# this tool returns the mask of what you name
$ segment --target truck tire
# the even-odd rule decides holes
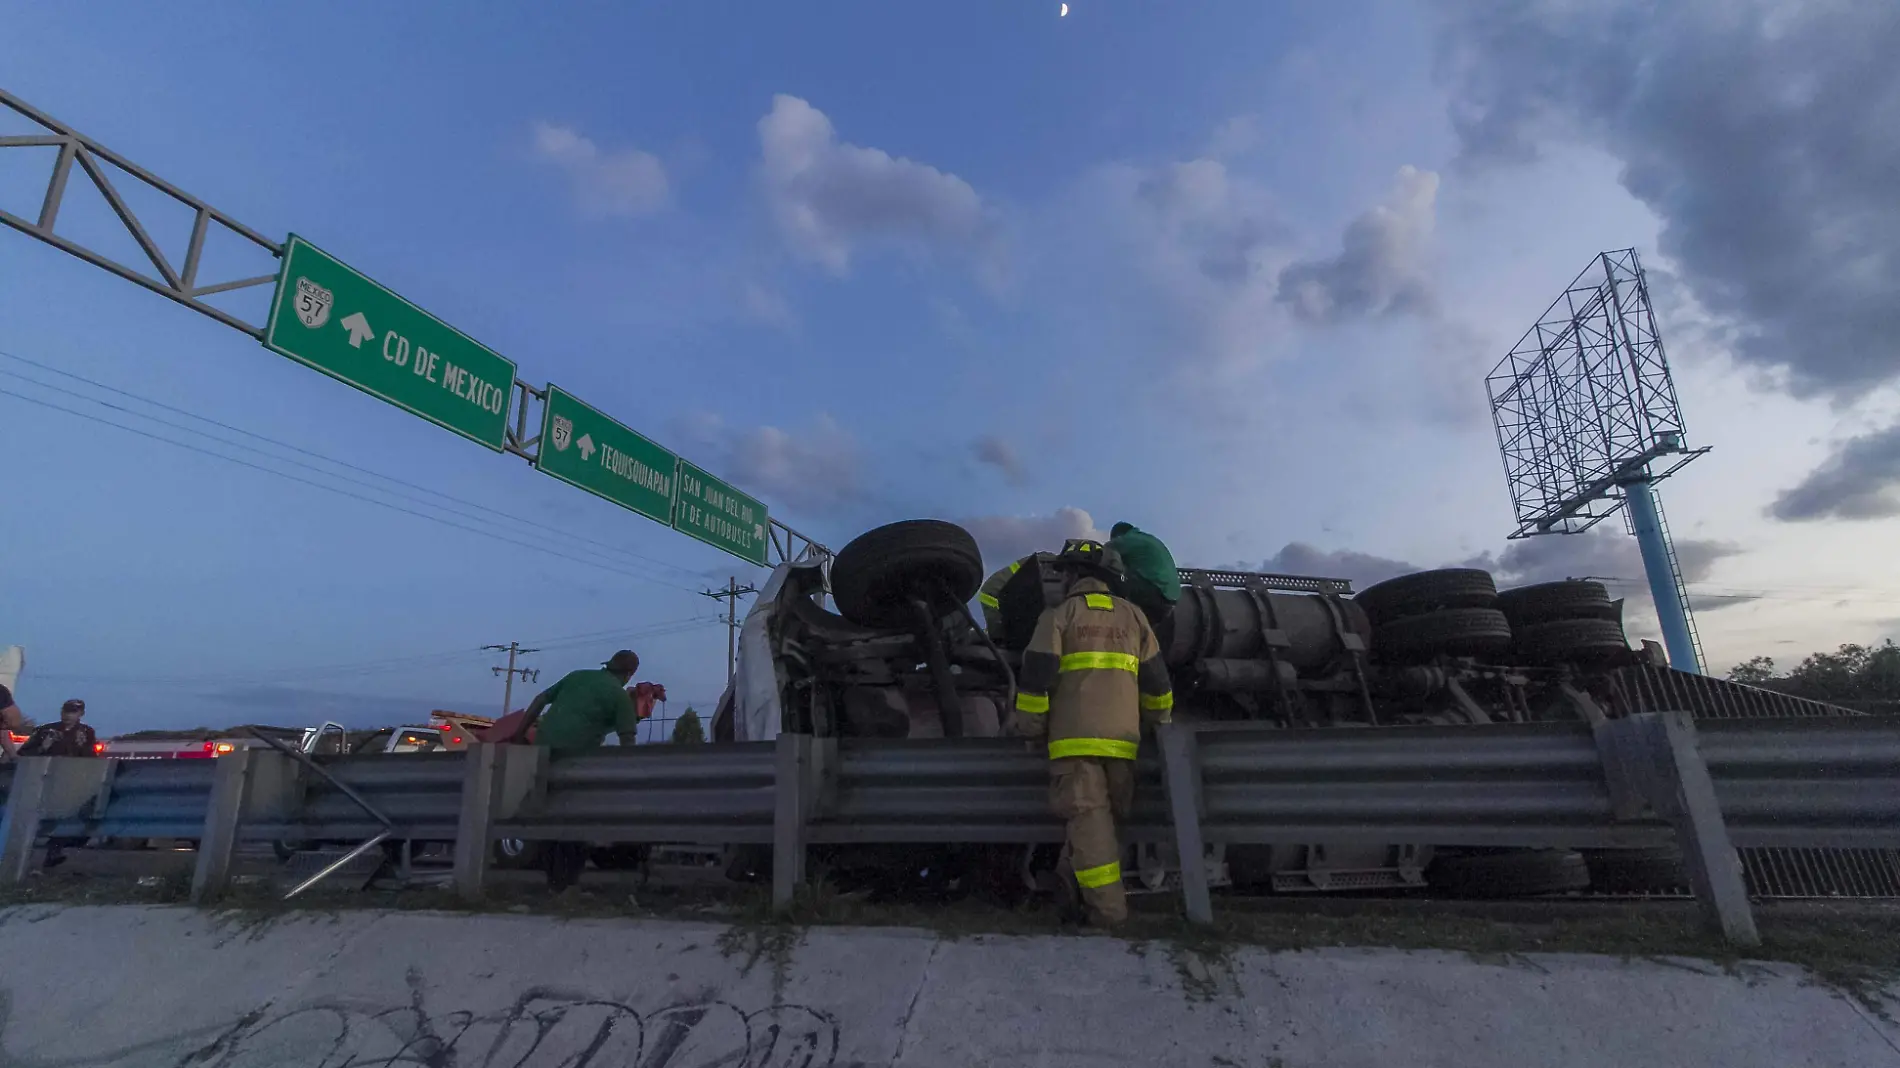
[[[983,579],[981,555],[972,536],[956,524],[935,520],[910,520],[875,528],[854,539],[837,554],[831,569],[832,592],[841,616],[862,626],[886,629],[910,629],[914,621],[910,600],[923,597],[947,612],[973,598]]]
[[[545,859],[545,843],[505,837],[494,843],[492,856],[494,868],[505,870],[523,870],[541,867]]]
[[[1371,650],[1374,657],[1387,662],[1402,662],[1426,659],[1441,655],[1460,656],[1487,656],[1504,652],[1512,646],[1512,630],[1503,613],[1491,608],[1452,608],[1409,617],[1385,624],[1374,631]]]
[[[1590,874],[1583,857],[1575,851],[1555,849],[1471,851],[1437,854],[1426,872],[1427,882],[1432,888],[1457,897],[1488,898],[1531,896],[1585,889],[1590,883]]]
[[[1590,874],[1592,889],[1600,892],[1618,894],[1648,894],[1680,892],[1689,886],[1681,847],[1671,845],[1645,848],[1585,850],[1583,855]]]
[[[599,870],[608,871],[638,870],[646,861],[651,849],[645,845],[620,843],[608,846],[595,846],[588,849],[588,858]]]
[[[1604,619],[1589,618],[1558,620],[1521,627],[1516,630],[1515,649],[1530,663],[1587,663],[1603,661],[1628,652],[1628,646],[1620,623]]]
[[[1559,620],[1580,619],[1614,619],[1612,602],[1605,587],[1594,581],[1569,580],[1531,585],[1503,591],[1498,595],[1497,606],[1510,620],[1515,628]]]
[[[1447,568],[1404,575],[1375,584],[1358,593],[1353,600],[1363,608],[1374,625],[1381,625],[1443,609],[1466,608],[1489,608],[1495,605],[1498,595],[1493,577],[1485,570],[1468,568]]]

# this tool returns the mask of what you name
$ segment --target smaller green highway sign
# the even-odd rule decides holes
[[[672,523],[675,529],[757,565],[765,565],[767,557],[767,511],[763,504],[713,477],[682,458],[678,464],[676,500]]]
[[[287,240],[264,340],[264,346],[499,452],[504,446],[509,395],[515,381],[516,365],[292,233]]]
[[[677,460],[674,454],[551,384],[547,388],[540,445],[535,463],[537,469],[572,485],[662,523],[671,525]]]

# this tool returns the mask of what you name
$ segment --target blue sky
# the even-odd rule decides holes
[[[299,232],[504,354],[768,501],[773,513],[836,548],[870,524],[924,514],[964,520],[996,558],[1128,518],[1164,536],[1184,563],[1299,567],[1372,580],[1397,568],[1486,558],[1507,581],[1589,573],[1638,578],[1631,544],[1617,534],[1506,548],[1511,521],[1481,377],[1594,252],[1635,244],[1652,268],[1693,442],[1717,448],[1666,490],[1715,665],[1878,638],[1900,614],[1900,577],[1874,551],[1892,540],[1900,450],[1893,403],[1896,207],[1876,191],[1893,164],[1895,75],[1878,56],[1900,20],[1891,10],[1689,3],[1667,16],[1623,5],[1600,27],[1558,6],[1076,4],[1064,19],[1052,3],[562,6],[556,16],[511,5],[21,5],[0,40],[0,85],[268,235]],[[231,330],[11,231],[0,233],[0,380],[0,401],[0,639],[29,649],[19,697],[32,715],[82,694],[102,729],[344,717],[360,723],[501,704],[484,643],[523,639],[547,678],[632,644],[677,700],[709,704],[723,682],[724,636],[700,590],[745,566],[273,355]],[[45,407],[57,403],[420,512],[432,520],[231,464]],[[0,149],[0,208],[32,214],[50,157]],[[100,204],[74,197],[59,229],[134,260]],[[321,454],[321,460],[143,405],[59,371]],[[95,404],[99,398],[235,440],[223,445]],[[161,215],[158,238],[182,243],[184,220]]]

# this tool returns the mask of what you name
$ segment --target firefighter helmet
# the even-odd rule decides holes
[[[1118,581],[1124,576],[1124,568],[1119,553],[1100,542],[1090,539],[1071,539],[1066,541],[1058,559],[1062,565],[1082,573],[1094,573],[1111,581]]]

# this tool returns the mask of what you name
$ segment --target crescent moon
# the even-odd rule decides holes
[[[1065,17],[1069,12],[1069,5],[1063,2],[1060,6],[1059,17]]]

